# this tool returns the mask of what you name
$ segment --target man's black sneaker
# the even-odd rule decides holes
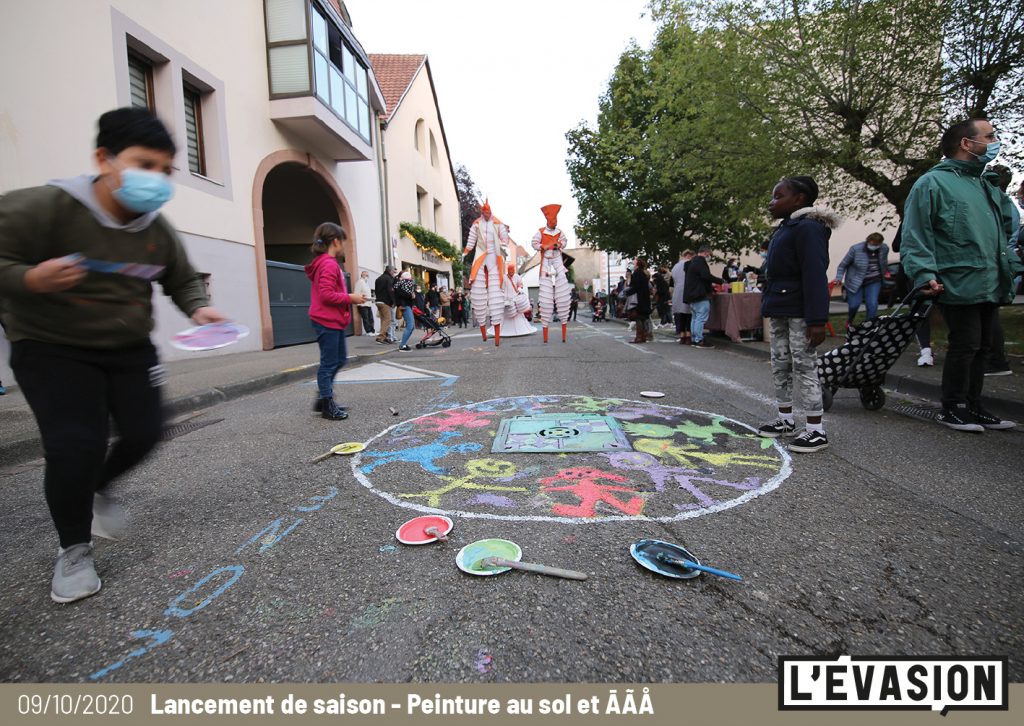
[[[977,421],[966,405],[958,405],[951,408],[944,408],[942,412],[936,419],[938,422],[950,428],[961,431],[981,433],[984,431],[984,427]]]
[[[805,429],[790,443],[788,447],[790,451],[801,453],[812,453],[828,447],[829,444],[826,435],[822,432]]]
[[[704,340],[692,343],[692,347],[699,349],[713,349],[715,346]]]
[[[795,422],[789,422],[781,417],[773,422],[762,425],[758,429],[758,435],[767,438],[776,438],[787,435],[792,435],[795,431]]]
[[[1002,430],[1014,428],[1017,423],[1007,420],[1003,420],[983,409],[978,408],[970,410],[970,413],[978,423],[986,429],[997,430]]]
[[[410,352],[411,350],[409,346],[405,345],[401,346],[400,346],[398,350],[404,352]]]

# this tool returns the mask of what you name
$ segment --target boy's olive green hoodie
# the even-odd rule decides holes
[[[158,265],[166,268],[156,280],[186,316],[209,303],[203,284],[187,258],[186,251],[170,224],[157,212],[148,213],[123,224],[111,217],[99,204],[92,189],[97,177],[84,176],[54,181],[45,186],[12,191],[0,198],[0,315],[10,341],[31,340],[88,348],[114,349],[146,343],[154,324],[152,313],[152,282],[126,276],[90,271],[78,285],[66,291],[53,293],[31,293],[24,286],[24,272],[40,262],[73,254],[107,262]]]

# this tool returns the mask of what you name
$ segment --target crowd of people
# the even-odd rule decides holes
[[[102,587],[93,560],[93,537],[121,538],[125,514],[110,484],[144,459],[158,441],[163,427],[160,391],[164,374],[149,336],[154,325],[150,287],[123,275],[88,275],[81,258],[135,259],[143,249],[148,263],[159,267],[162,289],[195,324],[223,323],[176,232],[158,213],[173,191],[170,177],[177,148],[165,126],[146,109],[123,108],[101,115],[93,159],[99,173],[54,181],[44,186],[12,191],[0,198],[0,315],[11,344],[11,367],[38,424],[45,453],[44,495],[60,542],[51,582],[51,599],[62,604],[91,596]],[[908,287],[936,300],[950,335],[942,373],[942,425],[966,433],[1015,427],[983,407],[984,378],[1003,343],[997,315],[1020,284],[1020,216],[1006,193],[1011,175],[989,165],[1001,151],[996,131],[988,121],[977,119],[954,124],[941,136],[942,161],[916,181],[906,202],[903,223],[894,243]],[[823,394],[817,371],[817,348],[825,339],[830,294],[828,241],[839,218],[816,203],[820,190],[811,176],[786,176],[775,185],[767,210],[779,223],[763,251],[762,314],[770,324],[771,367],[778,418],[757,429],[763,438],[792,437],[789,450],[808,454],[829,446],[823,423]],[[398,349],[406,352],[415,326],[414,307],[464,327],[472,309],[486,341],[489,321],[497,332],[508,305],[490,288],[506,276],[499,245],[508,233],[486,210],[470,239],[484,251],[473,267],[470,291],[417,287],[410,272],[389,267],[371,285],[364,271],[350,294],[342,271],[348,234],[339,224],[323,223],[315,229],[307,272],[311,285],[310,319],[321,353],[314,410],[329,420],[347,419],[347,409],[334,400],[333,379],[346,360],[346,332],[355,306],[368,332],[373,330],[372,304],[379,312],[378,344],[395,343],[397,317],[406,323]],[[677,264],[649,270],[646,258],[638,257],[609,300],[596,295],[591,304],[595,320],[612,313],[635,319],[636,345],[651,340],[654,312],[659,326],[673,324],[680,342],[698,349],[711,348],[704,334],[714,284],[752,280],[731,258],[718,278],[709,271],[710,248],[683,251]],[[566,239],[556,225],[557,205],[549,205],[533,246],[542,254],[541,314],[547,343],[547,325],[563,315],[562,338],[580,299],[568,286],[560,253]],[[889,249],[873,234],[846,254],[836,279],[846,280],[851,319],[863,302],[873,316]],[[805,415],[805,426],[797,431],[796,407]],[[119,437],[107,447],[111,419]],[[60,234],[50,233],[53,219],[60,219]]]

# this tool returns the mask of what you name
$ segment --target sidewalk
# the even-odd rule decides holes
[[[314,379],[319,359],[318,345],[312,343],[271,350],[222,355],[201,354],[196,357],[166,362],[167,382],[164,388],[165,411],[168,419],[191,411],[290,382]],[[35,420],[18,386],[8,386],[8,393],[0,398],[0,469],[40,457],[43,453]],[[376,344],[373,336],[350,336],[348,340],[348,366],[397,351],[397,344],[385,345]]]
[[[916,363],[919,351],[915,340],[906,350],[886,376],[884,387],[889,391],[911,395],[939,402],[941,395],[942,366],[944,351],[936,352],[936,365],[931,367],[918,367]],[[1024,423],[1024,358],[1010,356],[1010,364],[1014,375],[1006,376],[985,376],[983,397],[987,406],[992,412],[1009,419]],[[763,341],[735,343],[720,333],[710,333],[707,338],[720,350],[765,361],[770,360],[770,345]],[[841,337],[828,337],[818,350],[824,352],[840,345],[845,340]],[[674,328],[669,326],[655,331],[655,336],[660,339],[676,339]],[[610,322],[628,325],[628,321],[613,318]],[[770,388],[769,374],[766,369],[765,388]]]

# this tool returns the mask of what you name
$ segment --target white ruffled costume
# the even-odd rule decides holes
[[[483,210],[485,214],[474,221],[471,227],[463,254],[469,255],[480,245],[482,256],[475,259],[470,275],[471,282],[469,291],[474,319],[483,332],[488,325],[501,325],[505,314],[506,288],[505,276],[502,269],[504,265],[502,245],[506,246],[510,243],[506,226],[490,215],[490,206],[485,204]],[[499,339],[497,331],[495,337],[497,345]]]
[[[538,295],[544,335],[544,342],[548,343],[548,327],[556,311],[562,324],[562,333],[563,343],[567,338],[567,323],[569,312],[571,287],[567,277],[567,270],[563,263],[561,250],[567,246],[567,240],[563,232],[555,226],[560,205],[548,205],[542,208],[547,220],[547,227],[541,229],[533,236],[532,247],[542,253],[539,274],[539,288]]]
[[[524,313],[532,307],[521,276],[513,271],[515,266],[511,265],[513,272],[507,276],[508,286],[506,290],[506,301],[505,312],[501,328],[502,337],[515,337],[533,334],[538,330],[526,318]],[[488,332],[493,335],[493,327]]]

